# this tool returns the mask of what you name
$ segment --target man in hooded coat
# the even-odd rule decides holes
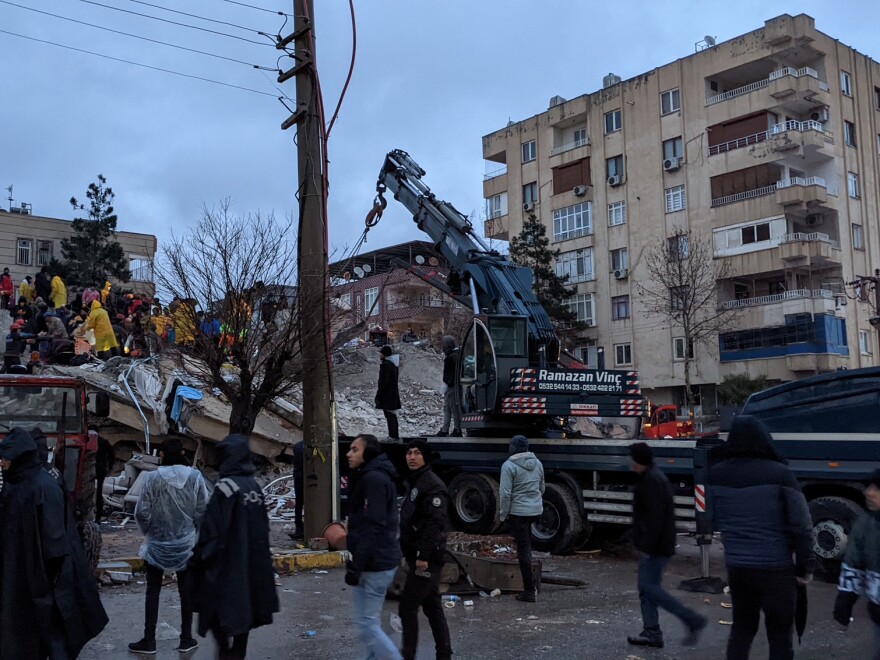
[[[45,470],[32,436],[22,429],[15,428],[0,443],[0,464],[3,470],[4,485],[0,499],[0,644],[0,660],[15,660],[45,658],[61,660],[76,658],[85,644],[100,633],[108,621],[73,521],[68,513],[65,495],[59,483]]]
[[[750,415],[736,417],[729,433],[724,460],[710,469],[709,492],[714,529],[722,533],[733,608],[733,625],[727,647],[727,660],[746,660],[760,621],[760,613],[764,613],[770,657],[782,660],[794,657],[792,635],[794,624],[797,585],[809,582],[813,567],[811,516],[805,498],[793,473],[773,448],[771,434],[760,420]]]
[[[390,346],[386,345],[380,349],[380,363],[379,376],[375,403],[375,407],[382,410],[388,424],[389,439],[393,441],[399,440],[399,426],[397,413],[401,407],[398,384],[398,377],[400,354],[394,354]]]
[[[206,510],[191,563],[194,576],[196,598],[194,610],[199,613],[198,634],[204,637],[210,629],[217,641],[221,660],[245,658],[250,629],[272,623],[274,613],[279,611],[279,602],[275,587],[274,571],[269,543],[269,523],[261,489],[253,476],[255,472],[247,437],[233,433],[215,447],[220,462],[219,477]]]
[[[107,359],[114,355],[118,355],[118,347],[119,345],[107,312],[98,301],[94,301],[91,306],[88,317],[84,326],[84,332],[90,329],[94,330],[96,340],[95,349],[100,359]]]

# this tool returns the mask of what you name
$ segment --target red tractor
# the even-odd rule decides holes
[[[49,449],[49,460],[59,473],[68,493],[69,503],[85,546],[92,568],[96,567],[100,555],[101,543],[100,529],[95,522],[96,457],[98,446],[98,434],[88,430],[88,403],[92,403],[95,417],[106,417],[109,412],[109,398],[104,392],[87,396],[84,382],[75,378],[64,377],[0,374],[0,440],[14,428],[22,428],[28,431],[38,428],[46,435]]]
[[[650,418],[642,426],[642,437],[650,439],[677,438],[686,438],[694,436],[694,424],[692,418],[678,418],[676,406],[672,405],[665,405],[657,406],[650,404]]]

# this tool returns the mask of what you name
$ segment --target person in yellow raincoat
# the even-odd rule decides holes
[[[109,281],[105,281],[105,285],[101,292],[101,303],[106,306],[112,285]]]
[[[51,281],[51,298],[56,309],[59,309],[67,304],[67,290],[65,285],[60,276],[56,274]]]
[[[97,300],[92,303],[88,317],[85,323],[85,331],[94,330],[96,340],[95,349],[99,358],[106,359],[119,354],[118,344],[108,313]]]
[[[179,345],[187,345],[191,344],[195,341],[196,331],[196,313],[194,300],[187,299],[180,302],[177,308],[172,315],[172,324],[175,330],[176,339],[175,343]]]
[[[25,297],[29,303],[36,299],[36,290],[31,276],[26,276],[19,286],[19,297]]]

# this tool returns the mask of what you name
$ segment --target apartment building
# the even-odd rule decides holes
[[[74,235],[71,221],[34,215],[29,205],[11,206],[9,212],[0,208],[0,269],[8,267],[16,285],[27,275],[33,276],[44,266],[48,266],[53,259],[62,260],[61,241]],[[124,287],[153,296],[155,289],[152,266],[157,250],[157,239],[154,235],[123,231],[118,231],[115,237],[128,256],[132,279]]]
[[[605,366],[638,369],[643,387],[657,402],[683,403],[685,346],[680,328],[668,320],[647,314],[635,282],[650,280],[644,255],[681,229],[710,243],[715,264],[729,263],[729,276],[717,282],[717,305],[739,310],[735,318],[710,346],[692,346],[691,376],[705,411],[716,407],[715,385],[727,374],[746,373],[784,382],[820,372],[880,364],[872,286],[849,284],[880,269],[880,228],[878,222],[880,131],[880,64],[816,29],[813,17],[804,15],[775,17],[753,32],[719,43],[704,43],[693,54],[627,80],[607,75],[600,90],[569,100],[554,96],[547,111],[484,136],[482,146],[487,168],[485,236],[507,241],[518,233],[528,213],[536,213],[561,252],[556,268],[578,289],[569,304],[588,327],[573,347],[593,366],[604,356]]]

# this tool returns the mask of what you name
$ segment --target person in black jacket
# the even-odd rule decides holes
[[[439,590],[439,584],[445,551],[448,520],[449,495],[445,483],[430,469],[431,451],[426,439],[415,439],[408,444],[406,459],[409,470],[408,491],[401,508],[400,519],[400,543],[408,570],[406,582],[399,601],[399,613],[403,629],[403,660],[415,660],[418,643],[418,610],[421,605],[433,633],[437,660],[450,660],[452,655],[450,635]]]
[[[663,608],[681,620],[687,628],[687,634],[682,644],[686,646],[696,645],[700,634],[707,624],[707,619],[684,605],[662,588],[662,573],[670,558],[675,554],[676,538],[674,505],[672,488],[665,474],[654,465],[653,452],[646,443],[636,443],[630,446],[630,469],[639,475],[633,494],[633,542],[641,557],[638,572],[638,586],[644,630],[637,636],[629,636],[627,640],[629,644],[659,648],[664,648],[663,635],[659,624],[658,607]]]
[[[375,408],[382,409],[388,425],[389,440],[395,441],[399,440],[398,420],[397,413],[401,407],[398,385],[399,354],[393,354],[390,345],[385,345],[380,350],[380,365],[378,385],[375,400]]]
[[[397,503],[396,470],[388,457],[381,453],[381,446],[375,436],[363,433],[353,441],[347,455],[348,464],[353,471],[353,483],[349,501],[348,535],[347,543],[351,558],[347,566],[345,583],[353,587],[354,614],[353,621],[369,658],[380,660],[399,660],[400,653],[381,627],[381,614],[386,592],[393,579],[401,558],[401,551],[397,540],[399,519]]]
[[[812,524],[808,506],[794,475],[772,447],[772,436],[761,421],[748,414],[734,419],[727,441],[726,459],[710,469],[708,490],[714,530],[722,533],[733,609],[733,624],[727,648],[727,660],[746,659],[759,625],[761,610],[764,614],[770,657],[776,659],[794,658],[792,636],[794,623],[797,583],[805,584],[810,581],[812,570]]]
[[[43,299],[46,303],[51,297],[51,279],[48,267],[44,267],[36,274],[35,285],[36,296]]]
[[[452,423],[451,437],[458,437],[462,436],[461,427],[461,412],[456,400],[456,375],[459,352],[454,337],[447,335],[442,338],[443,351],[445,356],[443,366],[443,373],[442,377],[444,401],[443,406],[443,419],[441,429],[435,434],[439,437],[445,437],[449,431],[450,423]]]

